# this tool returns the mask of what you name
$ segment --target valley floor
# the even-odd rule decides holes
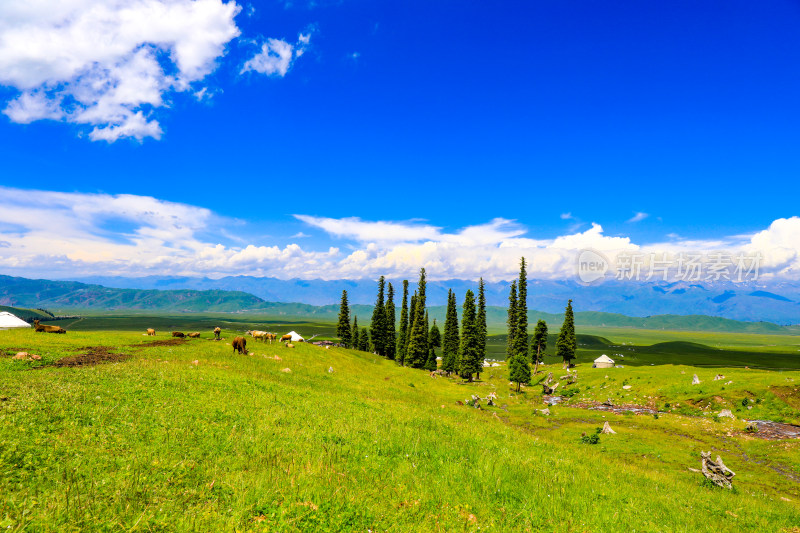
[[[745,419],[766,419],[798,424],[800,372],[642,363],[608,370],[579,363],[577,384],[560,386],[563,403],[547,407],[536,384],[514,393],[503,366],[487,369],[476,384],[433,376],[363,352],[298,344],[295,349],[249,341],[250,355],[233,354],[230,344],[234,331],[225,330],[219,343],[206,338],[183,340],[118,331],[71,331],[65,335],[36,334],[30,330],[0,332],[0,527],[6,531],[454,531],[795,531],[800,525],[800,439],[771,440],[745,432]],[[736,472],[734,492],[706,486],[700,473],[700,452],[710,450]],[[658,417],[585,409],[608,400],[615,405],[646,405],[660,412]],[[592,434],[607,420],[617,434],[600,436],[599,444],[582,444],[581,434]],[[497,405],[477,409],[464,404],[474,395],[485,398],[494,391]],[[534,380],[553,372],[556,380],[566,373],[556,364],[547,364]],[[43,357],[35,361],[15,361],[11,356],[22,350]],[[730,409],[737,419],[715,417],[723,409]],[[695,373],[702,384],[690,385]]]

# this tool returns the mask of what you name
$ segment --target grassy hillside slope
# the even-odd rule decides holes
[[[229,329],[221,343],[203,339],[158,346],[140,333],[70,331],[66,336],[13,331],[0,334],[0,396],[0,528],[46,531],[82,530],[395,531],[517,531],[701,531],[713,524],[714,531],[787,530],[800,522],[797,484],[779,472],[798,472],[797,442],[773,443],[737,436],[740,427],[666,414],[660,419],[607,415],[619,434],[603,437],[599,446],[580,444],[580,434],[602,424],[605,414],[555,407],[551,418],[535,414],[543,406],[536,392],[512,393],[501,368],[485,372],[483,382],[468,385],[405,368],[370,354],[298,344],[296,348],[249,343],[253,356],[231,355]],[[688,467],[699,468],[699,450],[718,450],[737,475],[735,492],[706,488]],[[66,355],[79,355],[98,348],[130,358],[104,365],[69,368],[48,366]],[[495,390],[500,407],[477,409],[457,404],[472,394],[483,396]],[[42,362],[11,361],[10,354],[21,348],[42,355]],[[594,382],[609,370],[578,369]],[[778,379],[800,379],[800,373],[768,373]],[[767,377],[753,385],[756,395],[772,382]],[[165,334],[154,340],[172,342]]]

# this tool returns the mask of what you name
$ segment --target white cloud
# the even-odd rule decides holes
[[[35,191],[0,187],[0,272],[26,276],[59,277],[96,274],[115,275],[238,275],[271,276],[280,278],[361,279],[385,275],[393,277],[412,276],[424,265],[432,279],[474,279],[481,276],[488,280],[512,279],[517,273],[519,256],[528,259],[530,279],[573,279],[577,254],[587,247],[601,252],[611,259],[621,252],[643,254],[727,251],[731,253],[761,253],[761,273],[783,279],[800,279],[800,217],[775,220],[767,229],[747,236],[738,235],[714,240],[674,240],[661,243],[634,243],[629,237],[605,235],[601,225],[594,223],[589,230],[550,238],[529,237],[527,228],[507,218],[450,230],[417,221],[367,221],[354,217],[337,219],[294,214],[294,218],[345,242],[345,246],[309,250],[295,243],[258,246],[251,243],[246,222],[221,218],[208,209],[144,196]],[[300,231],[291,238],[302,239],[307,235]]]
[[[270,76],[276,75],[281,77],[285,76],[293,63],[296,59],[303,55],[310,42],[311,32],[304,34],[300,34],[296,43],[293,45],[284,40],[272,38],[268,39],[261,45],[261,49],[250,59],[243,66],[240,73],[244,74],[249,71],[253,71]]]
[[[648,218],[649,214],[647,213],[641,212],[637,212],[633,217],[627,220],[628,223],[635,223],[643,220],[647,218]]]
[[[563,220],[567,220],[574,219],[574,218],[571,212],[561,213],[560,218]]]
[[[92,127],[89,138],[112,142],[122,137],[141,139],[148,137],[159,138],[163,132],[153,110],[169,106],[169,99],[175,92],[204,90],[198,86],[206,76],[216,68],[216,61],[224,54],[226,44],[240,34],[233,19],[240,9],[236,2],[219,0],[108,0],[101,2],[86,0],[6,0],[0,3],[0,84],[17,89],[20,93],[9,102],[4,112],[14,122],[25,123],[43,119],[60,120]]]

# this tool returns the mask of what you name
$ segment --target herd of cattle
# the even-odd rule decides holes
[[[250,330],[245,333],[250,336],[255,340],[260,340],[263,342],[272,342],[277,340],[284,343],[291,349],[295,346],[291,344],[292,338],[292,334],[282,335],[279,339],[277,334],[269,332],[256,330]],[[66,330],[58,326],[46,325],[41,325],[38,319],[34,321],[34,327],[36,332],[62,333],[66,333]],[[233,351],[242,354],[247,353],[246,346],[246,338],[238,336],[232,340]],[[200,338],[200,332],[185,333],[178,331],[172,331],[172,337],[182,338],[186,337],[191,338]],[[221,339],[221,328],[215,327],[213,331],[215,341]],[[145,331],[147,336],[155,336],[156,332],[154,328],[149,328]]]

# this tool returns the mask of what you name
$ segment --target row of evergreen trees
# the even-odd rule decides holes
[[[482,277],[479,282],[477,299],[472,290],[467,291],[464,299],[460,325],[458,317],[456,295],[449,289],[443,336],[435,321],[430,325],[426,302],[426,272],[422,267],[416,290],[409,300],[409,282],[404,279],[399,325],[396,320],[394,287],[382,275],[378,281],[378,292],[369,328],[359,329],[356,316],[351,326],[349,308],[346,289],[342,294],[337,331],[341,344],[346,347],[373,352],[406,366],[434,371],[438,369],[435,348],[442,348],[442,371],[472,381],[474,376],[479,379],[486,355],[487,331],[485,285]],[[547,348],[548,328],[544,320],[537,321],[532,338],[528,333],[527,282],[526,262],[524,256],[520,262],[519,278],[511,283],[508,312],[507,362],[511,381],[520,385],[531,381],[530,363],[534,365],[533,375],[537,372]],[[556,343],[556,355],[562,358],[566,368],[575,357],[576,344],[572,303],[569,299],[563,324]]]
[[[426,305],[426,272],[422,267],[416,290],[409,300],[409,281],[404,279],[399,324],[395,320],[394,287],[381,276],[378,282],[378,293],[369,328],[363,328],[359,333],[356,316],[351,326],[349,306],[346,289],[342,294],[337,330],[340,343],[346,347],[372,351],[405,366],[433,371],[438,369],[436,348],[442,348],[443,370],[449,374],[454,373],[471,381],[474,375],[479,378],[486,352],[486,341],[487,337],[485,288],[483,280],[479,282],[477,302],[475,295],[471,290],[467,291],[463,305],[462,322],[459,329],[455,294],[449,290],[447,314],[443,337],[434,319],[431,326]]]
[[[520,271],[519,278],[513,282],[510,289],[507,325],[508,329],[507,342],[507,362],[509,370],[509,380],[517,384],[518,392],[521,384],[530,383],[532,374],[529,365],[534,364],[534,375],[538,370],[538,366],[543,360],[547,346],[548,327],[545,321],[540,319],[535,327],[532,339],[528,337],[527,284],[526,262],[524,256],[520,263]],[[574,316],[572,308],[572,300],[569,300],[565,312],[565,317],[556,344],[556,356],[562,357],[565,369],[575,357],[577,345],[574,324]]]

